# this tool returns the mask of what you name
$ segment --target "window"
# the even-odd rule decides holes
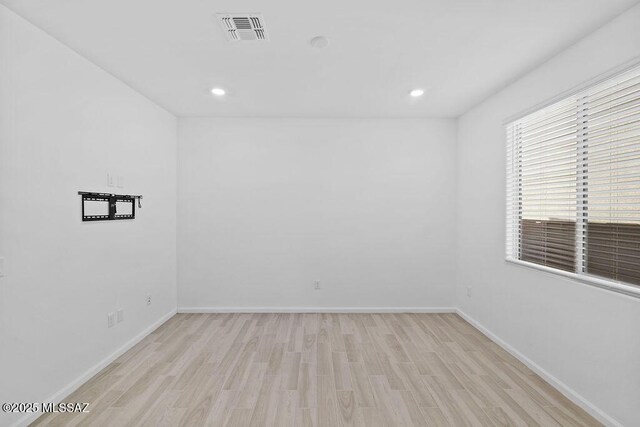
[[[640,286],[640,66],[579,92],[540,110],[507,124],[507,259],[524,261],[580,275],[603,278]]]

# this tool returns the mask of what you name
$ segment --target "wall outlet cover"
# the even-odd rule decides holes
[[[115,314],[114,312],[109,312],[107,318],[108,324],[108,328],[110,328],[114,326]]]
[[[116,316],[117,322],[119,323],[123,321],[124,311],[123,309],[119,309],[118,311],[117,309]]]

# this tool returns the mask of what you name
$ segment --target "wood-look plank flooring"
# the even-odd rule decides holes
[[[509,354],[455,314],[180,314],[176,315],[65,399],[64,402],[88,402],[90,413],[48,414],[39,418],[33,425],[60,426],[90,425],[95,426],[388,426],[590,426],[600,424]]]

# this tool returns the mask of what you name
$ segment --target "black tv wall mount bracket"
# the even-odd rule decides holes
[[[137,200],[138,208],[142,208],[141,203],[142,195],[123,195],[106,193],[86,192],[79,191],[78,194],[82,196],[82,221],[99,221],[112,220],[135,219],[135,211],[136,205],[135,201]],[[87,212],[89,210],[87,202],[96,202],[100,209]],[[121,209],[120,214],[118,211],[119,204]],[[100,204],[106,204],[106,208]]]

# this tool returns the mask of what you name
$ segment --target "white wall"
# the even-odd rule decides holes
[[[0,402],[45,402],[134,337],[176,308],[175,232],[176,228],[176,118],[0,5],[0,257],[6,257],[6,275],[0,279]],[[144,194],[143,206],[133,221],[81,223],[79,190]],[[125,189],[105,187],[107,170],[125,176]],[[125,309],[125,321],[107,329],[107,313],[118,308]],[[0,425],[7,425],[18,418],[2,413]],[[152,306],[147,307],[144,300],[148,291],[153,296]]]
[[[452,307],[454,302],[454,256],[455,122],[451,120],[340,119],[179,119],[178,189],[178,259],[179,307],[291,308],[300,307]],[[313,290],[313,280],[321,280],[321,290]]]
[[[638,399],[640,395],[640,300],[607,291],[540,271],[505,263],[505,143],[503,120],[572,88],[640,55],[640,5],[626,13],[459,118],[458,175],[458,259],[457,304],[460,309],[593,405],[623,425],[640,426]],[[472,286],[472,297],[466,295],[466,286]]]

